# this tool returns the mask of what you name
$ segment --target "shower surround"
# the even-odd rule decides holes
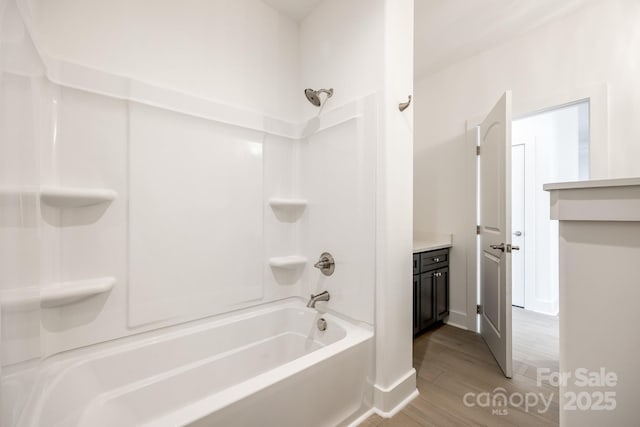
[[[2,426],[42,425],[42,384],[67,374],[55,368],[77,362],[86,367],[100,352],[130,354],[120,366],[128,370],[143,360],[124,348],[142,348],[148,333],[164,343],[201,325],[239,320],[236,334],[243,334],[242,320],[278,306],[305,303],[309,294],[328,290],[332,299],[316,306],[330,320],[325,339],[312,323],[287,335],[314,348],[313,357],[294,351],[298,344],[264,347],[269,354],[294,352],[267,370],[273,382],[242,378],[232,383],[251,381],[246,403],[267,411],[265,387],[301,381],[284,378],[326,363],[341,378],[351,366],[359,365],[360,379],[342,387],[348,408],[328,408],[327,425],[355,423],[373,410],[389,415],[415,394],[415,372],[411,367],[411,333],[397,326],[410,323],[410,285],[404,289],[404,278],[388,279],[395,268],[404,269],[404,243],[410,253],[411,232],[398,227],[391,233],[390,193],[406,171],[390,177],[394,155],[406,161],[406,140],[396,139],[405,151],[389,150],[387,133],[399,124],[385,106],[389,90],[382,75],[357,79],[358,69],[339,75],[345,64],[331,57],[310,72],[297,64],[310,48],[346,40],[361,48],[365,64],[384,63],[369,47],[388,36],[378,29],[378,40],[344,39],[338,30],[325,36],[314,31],[330,12],[337,21],[352,21],[358,11],[329,0],[322,1],[302,22],[295,22],[260,1],[245,0],[222,12],[213,1],[201,14],[245,28],[247,34],[233,42],[208,35],[221,51],[229,52],[228,60],[205,58],[223,68],[199,87],[191,79],[174,77],[194,68],[203,51],[179,52],[185,33],[202,39],[195,11],[176,18],[196,25],[191,31],[173,32],[173,61],[181,56],[182,68],[151,73],[138,58],[126,69],[128,55],[106,53],[113,39],[100,39],[99,26],[119,27],[141,45],[131,48],[144,50],[144,35],[163,23],[162,16],[132,25],[140,10],[129,9],[125,23],[116,19],[121,11],[95,17],[102,2],[72,2],[61,10],[47,2],[17,0],[2,4],[2,98],[0,155],[8,160],[0,178],[2,274],[0,278],[2,361]],[[333,85],[336,94],[325,102],[321,116],[304,98],[302,80],[309,85]],[[390,20],[382,1],[367,5],[360,36]],[[165,375],[216,359],[219,350],[214,349],[188,362],[168,358]],[[312,267],[320,253],[330,251],[336,259],[335,273],[328,278]],[[68,37],[92,20],[97,29],[87,48]],[[357,331],[358,341],[342,338],[338,346],[324,340],[336,330]],[[305,389],[329,392],[321,377],[302,377]],[[159,69],[168,56],[150,52],[147,59]],[[172,408],[174,413],[207,396],[199,395]],[[282,309],[312,319],[313,309]],[[106,362],[96,373],[109,375],[117,367]],[[95,398],[104,402],[113,390],[99,389]],[[279,331],[258,340],[281,342]],[[334,362],[321,362],[317,355],[331,352]],[[138,380],[130,378],[119,385],[135,389]],[[81,417],[70,416],[68,425],[83,425]],[[402,343],[390,349],[377,342]],[[126,410],[129,399],[115,399]],[[329,56],[341,57],[337,44]],[[260,367],[248,358],[244,366]],[[228,392],[220,383],[219,397]],[[354,356],[360,362],[340,362]],[[90,414],[89,404],[79,412]],[[158,415],[149,412],[146,422]]]

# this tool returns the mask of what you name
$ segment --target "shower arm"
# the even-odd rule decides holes
[[[321,114],[326,104],[326,100],[327,100],[333,96],[333,88],[329,88],[331,89],[320,89],[315,92],[318,94],[323,93],[327,95],[327,97],[324,103],[321,103],[320,108],[318,111],[318,116]]]
[[[319,89],[316,91],[318,94],[323,93],[327,95],[327,98],[329,98],[333,96],[333,88],[329,88],[331,89]]]

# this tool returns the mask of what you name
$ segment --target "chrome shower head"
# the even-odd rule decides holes
[[[333,88],[327,89],[323,89],[315,90],[308,88],[305,91],[305,95],[309,102],[313,104],[314,106],[319,107],[321,106],[321,101],[319,95],[320,93],[324,93],[327,95],[327,99],[333,96]]]

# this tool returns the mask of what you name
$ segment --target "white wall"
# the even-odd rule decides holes
[[[136,1],[118,0],[106,2],[98,0],[67,0],[60,2],[31,0],[35,26],[39,34],[42,48],[53,57],[113,74],[120,75],[225,104],[250,109],[280,118],[296,117],[300,104],[298,45],[298,26],[296,22],[259,0],[193,0],[181,1],[177,7],[175,1]]]
[[[353,0],[348,2],[337,0],[323,0],[313,10],[300,24],[300,78],[301,86],[315,89],[333,87],[335,91],[333,96],[325,108],[327,109],[378,91],[382,88],[383,80],[382,68],[384,63],[384,56],[381,51],[384,33],[382,25],[384,18],[383,0]],[[305,117],[317,114],[317,109],[305,101],[304,111]]]
[[[465,142],[465,120],[486,115],[504,90],[513,89],[514,109],[516,114],[524,113],[523,109],[539,100],[579,91],[588,86],[609,84],[608,110],[609,176],[640,175],[640,163],[636,161],[640,154],[640,121],[636,120],[640,113],[640,80],[636,77],[640,71],[640,4],[632,0],[613,0],[604,2],[595,2],[567,17],[541,27],[502,45],[418,79],[416,85],[416,115],[419,119],[415,131],[414,168],[414,228],[416,232],[434,231],[452,233],[454,238],[451,260],[451,319],[464,326],[475,329],[475,314],[470,312],[476,303],[467,297],[467,258],[475,232],[474,217],[465,214],[474,210],[468,151],[472,148]],[[416,52],[420,56],[429,52]]]

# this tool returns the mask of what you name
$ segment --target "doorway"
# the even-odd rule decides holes
[[[558,315],[559,276],[558,267],[558,223],[549,219],[549,193],[542,190],[543,183],[582,180],[589,178],[589,100],[554,108],[513,120],[512,129],[512,213],[512,243],[520,247],[520,251],[514,252],[512,260],[512,305],[542,314]]]
[[[589,100],[554,108],[513,120],[512,124],[511,191],[512,243],[520,247],[520,251],[512,252],[512,354],[514,362],[538,368],[543,367],[558,372],[559,346],[558,319],[559,313],[558,222],[549,219],[549,193],[542,190],[543,183],[582,180],[589,178],[589,143],[590,139]]]
[[[543,189],[544,183],[588,179],[593,171],[597,177],[604,167],[600,155],[606,147],[606,140],[600,142],[606,125],[602,99],[597,93],[563,104],[546,103],[557,106],[536,109],[512,119],[511,91],[506,91],[483,120],[468,120],[468,138],[475,150],[476,235],[475,244],[475,292],[477,328],[507,378],[511,378],[514,364],[520,369],[529,369],[518,365],[523,361],[531,367],[549,366],[557,370],[559,355],[558,318],[559,310],[558,223],[549,220],[550,197]],[[537,357],[534,364],[529,363],[537,345],[547,346],[546,357]],[[597,144],[591,144],[592,132]],[[594,110],[594,117],[592,129],[591,115]]]

